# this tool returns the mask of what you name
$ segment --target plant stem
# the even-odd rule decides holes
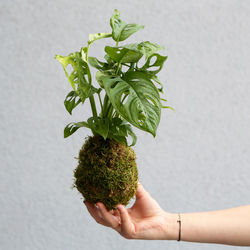
[[[97,117],[97,113],[96,106],[95,102],[94,95],[90,96],[89,97],[89,98],[91,106],[93,117]],[[86,60],[88,67],[89,68],[88,59],[88,52],[90,44],[89,42],[87,47],[86,54]],[[90,85],[92,85],[92,82],[91,73],[89,69],[89,80]]]
[[[118,117],[119,117],[119,113],[115,110],[115,112],[114,112],[112,117],[115,117],[113,118]]]
[[[105,94],[103,106],[102,117],[105,117],[107,114],[107,109],[109,101],[107,94]]]
[[[119,62],[117,66],[116,73],[115,74],[117,75],[119,70],[120,62]]]
[[[92,111],[94,117],[97,117],[97,112],[95,103],[94,96],[93,95],[89,97],[90,102]]]
[[[101,99],[100,93],[98,91],[98,96],[101,108],[101,114],[103,111],[103,105]]]
[[[112,104],[110,103],[108,108],[107,111],[107,117],[112,118],[113,109],[114,109]]]
[[[134,70],[134,67],[135,63],[131,63],[129,70]]]

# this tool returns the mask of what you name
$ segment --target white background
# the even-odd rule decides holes
[[[54,58],[55,54],[66,55],[86,45],[89,33],[110,32],[109,19],[115,8],[119,10],[124,21],[144,24],[145,28],[131,37],[128,42],[150,41],[158,43],[167,49],[162,53],[169,57],[159,77],[165,85],[165,95],[169,105],[175,108],[176,112],[163,109],[161,122],[155,140],[151,135],[135,129],[138,136],[138,142],[134,148],[136,152],[140,178],[142,183],[163,208],[170,212],[191,212],[221,209],[250,204],[250,69],[250,34],[249,30],[250,16],[250,1],[227,0],[223,1],[211,0],[168,1],[162,0],[126,1],[70,0],[37,1],[25,0],[2,0],[0,4],[0,120],[0,248],[4,250],[48,250],[119,249],[123,250],[156,249],[241,249],[236,247],[181,242],[155,241],[129,241],[122,238],[116,232],[98,225],[88,214],[79,193],[71,188],[73,181],[73,171],[77,164],[76,157],[85,137],[91,133],[83,128],[67,139],[63,139],[63,128],[68,122],[86,120],[90,114],[90,107],[88,103],[74,111],[72,118],[65,110],[63,101],[70,88],[61,66]],[[90,55],[102,57],[104,45],[113,43],[107,40],[99,40],[90,51]]]

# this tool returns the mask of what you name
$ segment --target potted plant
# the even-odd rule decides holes
[[[91,105],[92,115],[88,120],[68,124],[64,130],[64,138],[68,137],[82,127],[90,129],[92,133],[86,140],[79,153],[78,165],[74,173],[75,180],[74,185],[86,200],[95,203],[99,201],[103,202],[109,211],[119,204],[127,205],[130,199],[135,195],[138,181],[138,172],[135,153],[131,147],[135,145],[137,138],[131,127],[136,127],[151,134],[155,137],[160,120],[162,108],[172,108],[161,103],[166,100],[160,97],[163,92],[163,86],[157,75],[168,57],[158,53],[163,47],[148,41],[129,44],[120,44],[144,26],[136,24],[128,24],[121,20],[119,11],[115,10],[110,20],[111,33],[104,33],[90,34],[87,46],[66,56],[55,55],[55,57],[62,65],[69,82],[73,89],[66,97],[64,103],[66,109],[71,115],[73,109],[89,100]],[[115,46],[104,46],[105,55],[103,61],[88,55],[90,47],[96,40],[110,38],[114,40]],[[99,86],[94,86],[90,67],[97,69],[96,80]],[[71,65],[72,72],[68,72],[68,65]],[[101,110],[97,111],[97,100]],[[132,142],[128,144],[129,136]]]

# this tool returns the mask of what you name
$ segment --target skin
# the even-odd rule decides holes
[[[99,202],[97,204],[93,204],[87,201],[84,202],[89,212],[96,222],[105,226],[110,227],[117,231],[120,235],[128,239],[161,240],[178,240],[179,232],[178,214],[165,212],[143,187],[139,182],[136,194],[136,200],[134,204],[131,208],[126,208],[120,204],[118,205],[116,210],[108,211],[103,203]],[[244,246],[250,246],[250,204],[249,206],[245,206],[222,210],[208,212],[190,213],[185,213],[181,214],[181,240],[185,241],[222,244]]]

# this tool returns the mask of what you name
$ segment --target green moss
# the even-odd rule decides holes
[[[129,201],[135,194],[137,188],[138,174],[137,166],[135,161],[136,157],[133,149],[120,143],[108,138],[105,141],[102,136],[96,135],[88,138],[79,153],[78,165],[74,172],[75,182],[75,186],[85,199],[93,203],[101,201],[105,204],[108,210],[114,209],[117,204],[127,205]]]

